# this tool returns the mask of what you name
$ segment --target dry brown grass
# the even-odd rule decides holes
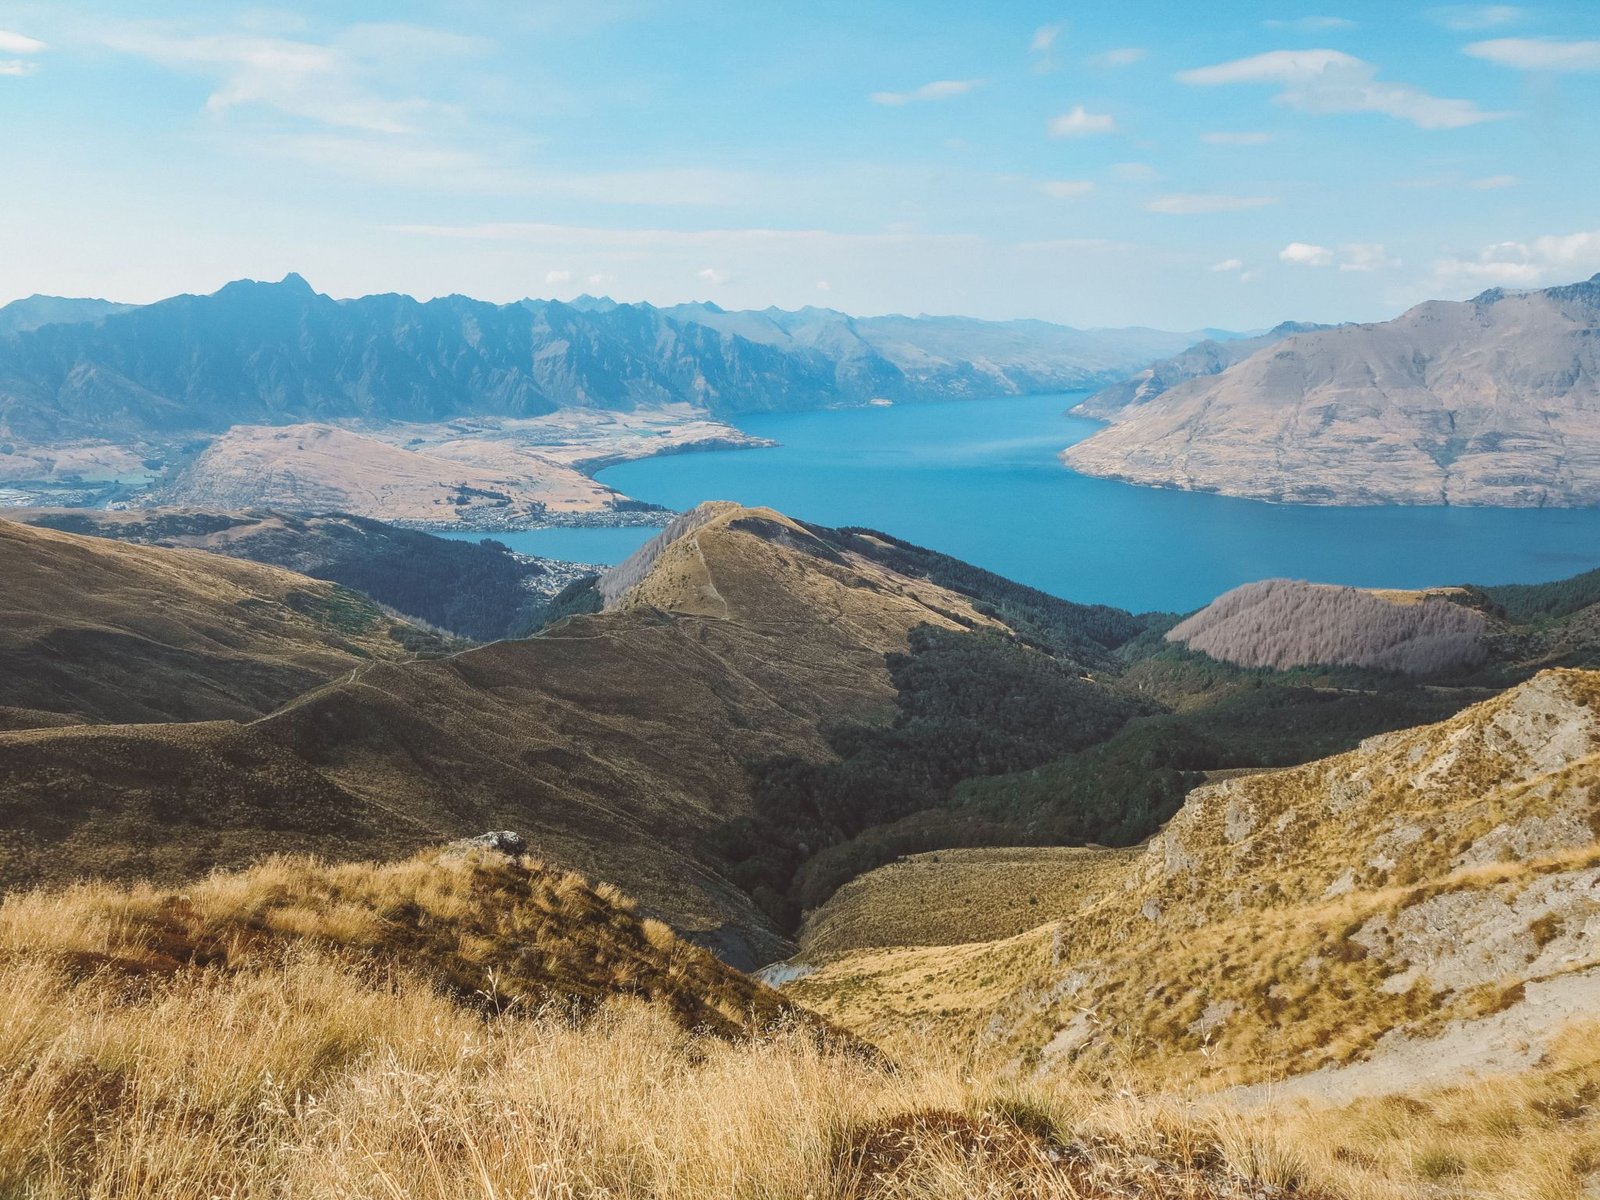
[[[470,859],[331,868],[283,859],[246,873],[216,876],[180,894],[99,886],[12,896],[0,908],[0,1196],[38,1200],[287,1198],[698,1200],[702,1198],[1144,1200],[1422,1200],[1489,1195],[1517,1200],[1570,1200],[1600,1154],[1593,1105],[1600,1088],[1600,1030],[1574,1031],[1552,1063],[1526,1076],[1399,1102],[1373,1102],[1334,1112],[1249,1113],[1111,1086],[1012,1076],[932,1043],[897,1067],[824,1036],[797,1014],[744,1024],[754,1037],[691,1027],[677,994],[632,986],[623,966],[629,946],[685,990],[738,987],[736,978],[603,887],[532,865]],[[515,957],[523,946],[544,946],[538,981]],[[729,996],[705,995],[700,1011],[717,1011]]]

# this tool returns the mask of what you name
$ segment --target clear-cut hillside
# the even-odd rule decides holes
[[[1488,656],[1484,639],[1491,627],[1484,613],[1437,593],[1377,593],[1361,589],[1280,579],[1250,583],[1229,591],[1167,632],[1166,639],[1238,666],[1278,670],[1312,665],[1361,667],[1423,677],[1476,666]]]
[[[1600,1008],[1600,672],[1554,670],[1438,724],[1369,739],[1354,751],[1296,768],[1232,779],[1193,791],[1176,817],[1143,849],[999,862],[995,882],[976,887],[983,851],[951,862],[952,887],[940,887],[937,862],[879,870],[839,894],[840,917],[861,918],[866,898],[907,918],[913,906],[998,895],[1014,906],[1027,894],[1041,924],[1004,940],[846,951],[790,986],[799,1000],[886,1044],[933,1030],[1049,1074],[1076,1064],[1222,1083],[1308,1075],[1328,1090],[1404,1090],[1463,1071],[1529,1065],[1561,1026]],[[866,946],[825,909],[812,923],[832,941]]]
[[[1145,402],[1104,413],[1114,424],[1064,451],[1065,464],[1080,472],[1142,484],[1297,503],[1582,506],[1600,503],[1600,280],[1530,292],[1491,290],[1467,302],[1425,302],[1392,321],[1297,334],[1262,349],[1218,375],[1190,379]]]

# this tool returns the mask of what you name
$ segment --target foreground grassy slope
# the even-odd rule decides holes
[[[195,552],[122,545],[0,522],[0,729],[62,723],[62,719],[122,722],[256,718],[318,684],[372,662],[408,658],[417,650],[441,649],[440,640],[386,616],[361,595],[290,572]]]
[[[1169,826],[1143,850],[1063,859],[1034,866],[1033,893],[1066,899],[1054,912],[1041,908],[1038,928],[996,941],[938,947],[933,936],[906,937],[907,948],[850,950],[792,986],[796,997],[891,1045],[930,1029],[1049,1073],[1091,1067],[1218,1083],[1284,1077],[1354,1063],[1403,1041],[1456,1031],[1469,1050],[1489,1051],[1503,1041],[1537,1044],[1565,1014],[1600,1004],[1600,960],[1592,933],[1600,913],[1600,674],[1555,670],[1440,724],[1376,738],[1354,752],[1292,769],[1237,778],[1195,791]],[[857,881],[876,904],[911,913],[937,883],[902,868]],[[858,906],[847,889],[838,910],[812,919],[820,947]],[[1091,887],[1073,884],[1085,869],[1098,874]]]
[[[1069,1088],[1002,1073],[931,1045],[891,1066],[646,920],[617,892],[527,860],[430,854],[400,863],[332,866],[287,858],[176,890],[98,885],[8,896],[0,909],[0,1191],[32,1200],[389,1197],[425,1200],[605,1196],[620,1200],[686,1200],[730,1196],[897,1200],[983,1196],[1035,1200],[1445,1200],[1487,1195],[1513,1200],[1573,1200],[1600,1155],[1591,1102],[1600,1084],[1600,1028],[1578,1027],[1537,1068],[1476,1086],[1343,1107],[1246,1112],[1083,1082]]]

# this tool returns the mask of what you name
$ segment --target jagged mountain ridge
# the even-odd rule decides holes
[[[1492,289],[1467,302],[1425,302],[1393,320],[1292,335],[1213,376],[1191,379],[1140,405],[1109,413],[1114,424],[1064,451],[1064,462],[1080,472],[1145,484],[1296,503],[1582,506],[1600,503],[1600,276],[1585,282],[1526,293]]]
[[[788,314],[727,313],[712,306],[576,305],[532,300],[502,306],[454,295],[422,303],[395,293],[335,301],[292,274],[277,284],[239,280],[208,296],[182,295],[89,323],[46,326],[0,340],[0,431],[26,441],[219,431],[235,425],[350,420],[433,422],[464,416],[527,417],[571,406],[622,409],[687,401],[719,415],[761,410],[1060,389],[1100,383],[1182,343],[1185,337],[1148,331],[1084,332],[1038,322],[989,323],[946,318],[853,318],[824,309]]]

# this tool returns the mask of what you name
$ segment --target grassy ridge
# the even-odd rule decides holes
[[[1002,1075],[931,1044],[893,1069],[791,1021],[733,1039],[686,1027],[675,1006],[625,992],[583,1016],[566,1009],[561,990],[594,975],[571,976],[540,1005],[509,1001],[496,984],[471,994],[439,985],[429,959],[391,956],[379,912],[423,907],[469,956],[483,951],[481,901],[466,884],[491,866],[413,862],[327,870],[292,861],[210,881],[182,895],[97,887],[10,896],[0,913],[0,1195],[42,1200],[168,1200],[389,1197],[398,1200],[800,1198],[823,1200],[927,1200],[977,1196],[1025,1200],[1445,1200],[1490,1194],[1509,1200],[1571,1200],[1600,1151],[1589,1107],[1600,1086],[1600,1028],[1577,1029],[1538,1069],[1472,1087],[1326,1111],[1242,1113],[1084,1079],[1067,1088]],[[571,965],[609,946],[620,906],[567,876],[539,876],[523,899],[555,920],[592,910],[608,917],[565,922]],[[206,943],[210,962],[180,954]]]

